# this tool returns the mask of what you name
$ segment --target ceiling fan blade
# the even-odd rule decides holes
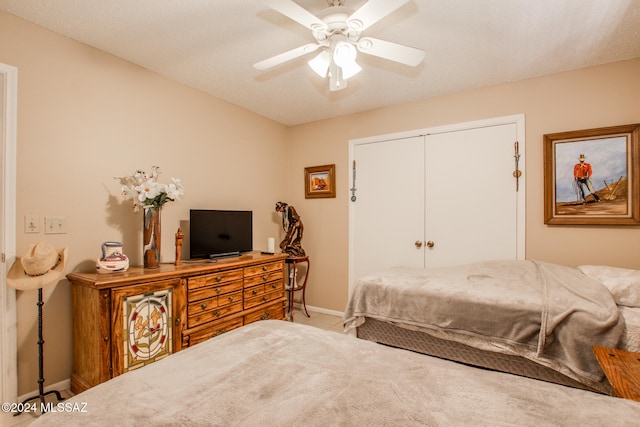
[[[409,2],[411,0],[370,0],[357,10],[347,19],[347,23],[350,28],[357,31],[361,31],[367,28],[377,22],[403,5]]]
[[[368,37],[359,39],[357,46],[358,50],[363,53],[375,56],[401,63],[406,65],[415,66],[419,64],[424,58],[427,53],[423,50],[395,43]]]
[[[263,0],[263,3],[284,15],[310,29],[320,31],[326,29],[326,24],[317,17],[293,1],[291,0]]]
[[[253,67],[259,70],[263,70],[277,66],[302,56],[314,51],[318,49],[322,45],[316,44],[307,44],[291,50],[282,53],[259,62],[253,65]]]

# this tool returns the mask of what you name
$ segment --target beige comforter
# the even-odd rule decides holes
[[[353,333],[366,317],[392,322],[398,326],[424,331],[434,336],[457,341],[480,349],[522,356],[553,369],[590,386],[596,386],[603,376],[592,351],[592,345],[615,347],[620,339],[624,326],[623,320],[610,293],[601,283],[587,277],[577,269],[536,261],[491,261],[447,268],[425,269],[396,268],[361,278],[355,285],[345,313],[345,331]]]
[[[635,425],[640,417],[640,403],[507,374],[474,368],[420,354],[388,347],[308,326],[273,320],[251,323],[146,366],[119,376],[63,402],[70,409],[46,414],[30,425],[51,427],[156,426],[266,426],[417,426],[529,426],[533,427]],[[32,417],[26,413],[20,417]]]

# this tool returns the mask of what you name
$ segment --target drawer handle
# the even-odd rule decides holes
[[[263,266],[262,269],[262,271],[267,271],[268,267],[267,269],[267,266]]]
[[[268,299],[268,297],[267,296],[263,296],[262,299],[263,301],[267,301]]]
[[[270,312],[265,312],[265,313],[261,315],[261,320],[266,320],[270,318]]]
[[[277,287],[277,285],[278,284],[274,283],[271,285],[272,289],[276,289]]]
[[[222,313],[218,310],[216,310],[214,314],[215,314],[216,317],[219,317],[221,314]]]
[[[179,325],[181,321],[180,317],[177,317],[175,320],[175,325]]]
[[[267,275],[263,275],[265,276],[262,276],[263,281],[267,281],[268,280],[268,276]]]
[[[206,303],[202,303],[201,305],[201,309],[204,310],[207,308],[207,304]]]
[[[233,296],[229,296],[228,299],[229,302],[233,302],[234,298]]]
[[[257,295],[258,292],[255,288],[252,292],[253,295]]]
[[[216,282],[220,282],[222,279],[222,277],[220,276],[216,276],[215,279]]]
[[[219,294],[221,293],[221,288],[219,287],[218,286],[215,290],[216,293]]]

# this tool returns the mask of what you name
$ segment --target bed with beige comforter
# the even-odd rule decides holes
[[[480,369],[400,349],[391,348],[337,333],[283,321],[268,320],[250,324],[186,349],[154,363],[111,379],[66,401],[67,407],[80,409],[48,413],[29,425],[38,426],[307,426],[575,426],[635,425],[640,418],[640,403],[498,372]]]
[[[422,332],[434,337],[459,343],[484,351],[519,356],[556,371],[591,388],[605,392],[609,390],[608,384],[603,384],[603,374],[592,351],[592,346],[618,347],[624,328],[624,320],[612,295],[602,283],[587,276],[578,269],[536,261],[510,261],[491,261],[446,268],[425,269],[395,268],[362,278],[355,284],[345,314],[345,331],[355,334],[367,319],[376,319],[403,328]]]

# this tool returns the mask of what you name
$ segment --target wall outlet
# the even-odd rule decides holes
[[[39,224],[40,218],[39,220],[39,215],[29,214],[25,216],[25,233],[38,233],[40,232],[39,228]]]
[[[45,234],[63,234],[67,233],[67,222],[66,217],[45,217]]]

